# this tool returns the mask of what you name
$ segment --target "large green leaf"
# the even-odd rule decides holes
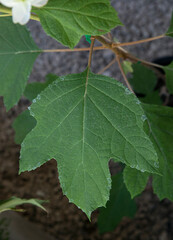
[[[157,79],[155,73],[150,69],[146,67],[139,63],[135,63],[137,64],[133,64],[133,77],[129,79],[130,82],[133,87],[133,88],[136,93],[147,94],[152,92],[157,82]]]
[[[11,18],[0,18],[0,95],[4,97],[4,102],[8,110],[9,109],[18,102],[23,92],[34,62],[39,53],[39,49],[35,44],[30,36],[28,31],[25,26],[18,25],[12,23]]]
[[[73,48],[79,41],[82,35],[100,35],[104,34],[108,32],[113,28],[119,25],[122,25],[120,21],[114,8],[112,8],[108,0],[69,0],[50,0],[47,5],[40,9],[34,9],[40,19],[42,26],[46,33],[60,42],[64,45]]]
[[[157,162],[157,155],[154,148],[148,137],[143,130],[144,113],[138,99],[125,88],[122,84],[111,78],[90,73],[88,77],[86,71],[80,74],[69,75],[65,77],[61,77],[42,92],[32,105],[30,111],[37,121],[37,125],[26,137],[22,145],[20,164],[20,172],[33,170],[53,158],[57,160],[59,173],[60,182],[64,193],[70,200],[78,206],[89,216],[92,211],[98,207],[105,205],[109,197],[109,192],[111,181],[108,165],[108,162],[111,156],[117,161],[123,162],[130,166],[144,171],[153,172],[157,172],[155,165]]]
[[[44,200],[32,199],[24,199],[13,197],[9,199],[4,201],[0,201],[0,213],[6,211],[11,210],[15,210],[15,207],[22,204],[31,204],[36,206],[44,210],[45,212],[46,210],[41,204],[45,202]]]
[[[98,226],[100,233],[108,232],[114,230],[116,227],[120,222],[124,216],[133,217],[135,217],[134,216],[136,212],[136,205],[135,201],[131,199],[130,195],[126,188],[125,184],[123,182],[123,178],[122,173],[119,173],[112,177],[112,188],[110,192],[110,199],[107,203],[105,208],[100,208],[99,211]]]
[[[158,155],[159,159],[159,164],[160,168],[162,171],[163,176],[155,175],[154,174],[153,183],[154,192],[158,195],[160,199],[167,198],[168,198],[173,201],[173,109],[168,107],[157,106],[153,105],[149,105],[143,104],[143,107],[145,111],[148,121],[150,137],[154,145]]]
[[[164,69],[166,74],[166,85],[170,93],[173,94],[173,62],[170,63],[168,67],[164,67],[166,68]]]
[[[133,169],[129,167],[125,167],[123,174],[124,177],[124,181],[128,190],[130,193],[132,198],[133,198],[137,195],[141,193],[145,188],[147,183],[148,177],[149,179],[149,174],[146,172],[143,173],[138,170],[133,168]]]

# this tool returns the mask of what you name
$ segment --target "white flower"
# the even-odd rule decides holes
[[[29,20],[30,18],[30,14],[32,6],[39,7],[41,7],[47,4],[48,0],[0,0],[1,3],[7,7],[13,8],[12,9],[12,15],[13,21],[14,23],[18,23],[22,25],[26,24]]]

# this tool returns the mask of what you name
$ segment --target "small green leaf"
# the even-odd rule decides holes
[[[148,124],[150,137],[154,145],[158,155],[159,159],[159,164],[162,176],[153,174],[153,185],[154,191],[158,196],[160,199],[167,198],[171,200],[173,200],[173,190],[172,186],[173,180],[173,145],[172,147],[173,139],[173,109],[169,107],[143,104],[143,107],[145,111],[148,120]]]
[[[105,208],[100,208],[99,211],[98,224],[99,232],[102,233],[108,232],[114,230],[120,222],[124,216],[127,216],[133,218],[136,212],[136,205],[135,201],[131,199],[130,195],[126,188],[125,184],[123,182],[123,178],[122,173],[119,173],[112,177],[112,187],[110,193],[110,199],[107,203]]]
[[[129,79],[130,82],[133,88],[136,93],[147,94],[153,91],[155,86],[156,86],[157,80],[156,76],[152,70],[146,67],[139,63],[135,63],[137,64],[133,64],[133,77]]]
[[[37,82],[27,84],[27,85],[24,92],[24,96],[30,100],[31,101],[35,98],[36,98],[38,94],[42,91],[50,84],[58,78],[58,76],[53,74],[48,74],[46,77],[46,82],[43,83]]]
[[[125,73],[125,74],[130,73],[132,73],[133,72],[132,63],[128,61],[123,61],[122,64],[123,69]]]
[[[22,26],[18,24],[13,24],[11,18],[7,17],[5,18],[0,18],[0,66],[0,95],[4,97],[4,102],[7,109],[8,110],[17,103],[24,91],[28,77],[32,69],[33,64],[40,51],[33,41],[28,31],[25,26]]]
[[[129,167],[125,167],[124,172],[123,170],[124,181],[127,188],[130,193],[132,198],[133,198],[141,193],[145,188],[149,177],[149,173],[145,172],[146,173],[143,173],[136,169],[133,169]]]
[[[173,37],[173,13],[172,15],[172,19],[171,17],[170,25],[165,35],[171,37]]]
[[[14,120],[13,125],[12,125],[15,131],[15,141],[17,144],[21,144],[28,133],[36,126],[36,122],[35,118],[30,115],[29,110],[26,110],[23,112]]]
[[[110,1],[106,0],[73,0],[67,1],[69,0],[50,0],[48,4],[43,7],[39,9],[34,8],[34,12],[39,16],[42,26],[46,33],[60,42],[64,45],[72,48],[79,42],[80,38],[84,35],[91,35],[95,36],[104,34],[108,32],[113,28],[119,25],[122,25],[120,21],[114,8],[110,6]]]
[[[111,181],[110,175],[108,167],[108,162],[111,157],[118,161],[125,163],[129,166],[145,171],[158,173],[157,167],[154,166],[157,161],[157,155],[153,146],[143,129],[143,111],[137,98],[132,94],[122,84],[111,78],[104,76],[91,73],[87,77],[87,71],[79,74],[68,75],[60,78],[47,87],[34,102],[31,107],[30,112],[37,121],[37,125],[26,137],[22,145],[20,164],[20,172],[33,170],[53,158],[57,160],[59,173],[60,182],[64,193],[70,200],[78,206],[90,217],[91,212],[97,208],[105,205],[109,197],[109,192]]]
[[[91,35],[85,35],[86,41],[90,43],[91,45]]]
[[[46,210],[41,204],[47,201],[35,199],[24,199],[13,197],[9,199],[4,201],[0,201],[0,213],[4,212],[5,211],[11,210],[15,210],[15,207],[22,204],[31,204],[36,206],[44,210],[45,212]]]
[[[173,93],[173,62],[171,62],[171,64],[164,68],[164,70],[166,74],[166,85],[168,90],[172,95]]]

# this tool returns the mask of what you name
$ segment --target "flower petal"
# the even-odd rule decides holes
[[[28,2],[18,2],[18,4],[17,2],[13,8],[12,7],[12,12],[13,22],[16,23],[20,23],[22,25],[26,24],[29,20],[30,18],[31,4]]]
[[[9,7],[13,7],[16,3],[16,1],[14,0],[0,0],[0,4],[1,2],[4,6]]]
[[[47,5],[48,0],[30,0],[30,1],[32,5],[33,6],[37,7],[41,7],[45,5],[46,3]]]

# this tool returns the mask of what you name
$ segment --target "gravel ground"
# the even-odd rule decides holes
[[[65,239],[86,240],[90,239],[143,240],[171,240],[173,234],[172,230],[173,222],[173,204],[167,200],[160,202],[150,189],[145,191],[142,196],[138,198],[137,202],[139,208],[135,219],[131,220],[125,218],[116,230],[110,233],[99,236],[97,229],[97,211],[93,215],[93,220],[90,224],[84,214],[72,204],[69,204],[67,198],[63,196],[58,182],[57,167],[55,161],[51,161],[35,171],[28,173],[24,173],[19,176],[17,174],[18,169],[19,147],[14,142],[14,133],[11,127],[12,122],[14,118],[29,103],[22,100],[18,106],[13,108],[9,113],[6,114],[1,101],[0,106],[0,186],[1,198],[6,198],[14,195],[27,198],[35,197],[51,200],[47,207],[49,212],[48,216],[40,210],[32,207],[27,207],[28,211],[24,214],[27,218],[36,223],[58,239]],[[173,0],[127,0],[119,0],[115,1],[111,1],[119,13],[119,16],[125,27],[119,27],[111,32],[121,42],[131,41],[159,35],[165,32],[169,25],[173,4]],[[33,71],[30,77],[30,81],[44,81],[45,74],[54,73],[58,75],[81,72],[86,68],[88,55],[87,53],[53,53],[49,54],[41,54],[36,61],[34,67]],[[127,48],[136,56],[149,60],[168,55],[173,55],[173,40],[168,38],[156,41],[153,43],[147,43]],[[55,41],[45,35],[38,22],[30,22],[28,25],[35,40],[39,47],[45,49],[62,48],[62,46]],[[92,71],[97,72],[110,62],[114,57],[110,51],[98,51],[94,53],[92,65]],[[115,78],[122,80],[116,64],[104,73]],[[83,38],[77,47],[86,47],[90,45]]]

